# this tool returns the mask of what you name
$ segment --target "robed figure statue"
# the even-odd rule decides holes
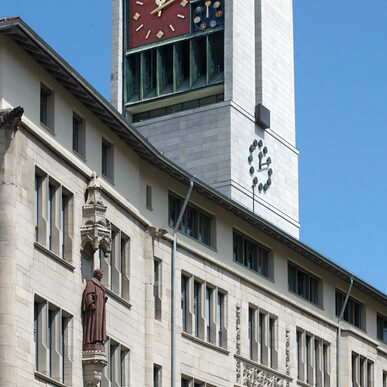
[[[105,351],[104,344],[106,341],[106,309],[105,304],[107,300],[105,293],[105,289],[101,282],[103,274],[102,270],[96,269],[94,272],[93,277],[87,282],[86,287],[83,293],[82,303],[83,323],[83,351],[97,350]]]

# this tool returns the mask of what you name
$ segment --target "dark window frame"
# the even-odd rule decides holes
[[[361,329],[364,329],[364,320],[363,316],[364,310],[364,304],[363,304],[351,297],[349,297],[345,310],[344,309],[343,319],[347,322]],[[336,316],[340,316],[341,309],[345,299],[346,295],[345,293],[338,289],[336,289],[335,294],[335,302]]]
[[[237,230],[233,229],[233,261],[234,261],[243,265],[249,269],[267,278],[271,278],[270,267],[270,254],[271,250],[245,235]]]
[[[188,201],[179,229],[181,232],[207,246],[213,247],[213,235],[212,228],[215,217],[198,207],[189,202]],[[178,196],[170,192],[168,193],[168,223],[170,227],[174,228],[181,210],[184,200]]]
[[[378,313],[377,316],[377,338],[385,343],[387,343],[387,317],[385,317],[382,315]]]
[[[290,261],[288,261],[288,290],[293,293],[316,305],[321,306],[322,301],[320,296],[321,290],[320,292],[321,279]]]

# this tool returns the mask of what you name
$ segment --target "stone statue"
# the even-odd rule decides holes
[[[82,302],[83,324],[83,351],[105,351],[104,344],[106,340],[106,309],[105,304],[107,300],[105,293],[105,289],[101,282],[103,275],[103,271],[97,268],[94,272],[93,277],[87,282],[86,287],[83,293]]]

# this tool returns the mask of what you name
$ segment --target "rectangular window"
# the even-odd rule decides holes
[[[199,322],[200,304],[199,306],[200,298],[200,293],[201,285],[198,281],[194,281],[194,302],[193,306],[194,318],[194,335],[199,338]]]
[[[55,208],[54,197],[56,189],[55,188],[52,184],[49,184],[48,193],[48,217],[47,215],[48,223],[48,246],[49,250],[52,250],[53,244],[53,235],[55,224],[54,225],[55,218],[55,214],[54,210]]]
[[[146,208],[150,210],[152,210],[152,187],[147,185],[146,188]]]
[[[113,151],[113,145],[108,142],[104,139],[102,139],[102,174],[103,176],[109,178],[107,179],[113,180],[114,176]]]
[[[63,383],[69,383],[71,379],[72,369],[72,364],[71,353],[68,348],[73,344],[69,341],[72,336],[69,332],[71,325],[72,316],[61,309],[36,296],[34,304],[34,336],[35,358],[35,370]]]
[[[233,233],[233,260],[262,275],[269,278],[269,250],[251,239],[238,232],[234,230]]]
[[[54,93],[44,85],[41,85],[40,92],[40,121],[43,125],[52,130],[54,129]]]
[[[129,271],[130,261],[129,263],[130,257],[130,238],[121,232],[120,235],[120,260],[121,282],[121,297],[126,300],[129,300]]]
[[[205,309],[206,329],[206,339],[209,343],[211,340],[211,323],[210,325],[211,319],[211,308],[212,294],[212,290],[214,290],[206,286],[206,296]]]
[[[349,297],[345,310],[344,309],[343,319],[348,322],[360,328],[363,328],[362,318],[363,312],[363,305],[355,300],[353,298]],[[336,299],[336,315],[339,316],[345,300],[346,295],[342,292],[336,289],[335,297]]]
[[[373,387],[374,378],[373,373],[373,362],[366,358],[356,353],[352,352],[352,359],[351,363],[352,371],[352,386],[357,387]]]
[[[187,291],[189,278],[183,275],[181,277],[181,303],[182,323],[182,330],[187,333],[187,308],[188,302],[187,298],[188,294]]]
[[[383,372],[383,387],[387,387],[387,372]]]
[[[160,274],[161,268],[161,262],[157,260],[154,260],[154,288],[153,286],[154,292],[154,318],[160,320],[161,320],[161,272]]]
[[[129,351],[126,347],[110,338],[109,337],[105,344],[105,348],[107,356],[109,360],[108,365],[103,369],[103,373],[102,378],[100,384],[101,387],[112,387],[110,386],[120,387],[129,386]]]
[[[154,364],[153,373],[153,387],[161,387],[161,366]]]
[[[268,340],[269,348],[269,366],[272,368],[274,368],[275,356],[275,319],[273,318],[269,318],[269,342]]]
[[[217,321],[216,319],[217,325],[217,343],[219,346],[223,346],[223,338],[222,333],[224,314],[224,294],[218,292],[217,303]]]
[[[302,382],[315,386],[324,386],[322,387],[330,386],[329,359],[329,344],[323,341],[321,338],[308,334],[304,331],[297,330],[296,342],[297,346],[297,379]]]
[[[203,211],[192,204],[188,204],[185,210],[180,227],[180,230],[187,235],[209,246],[213,245],[211,228],[212,228],[213,217]],[[183,199],[176,197],[175,195],[169,194],[168,203],[169,201],[169,226],[175,227],[181,209],[183,204]]]
[[[74,151],[83,157],[85,156],[85,124],[84,120],[74,113],[73,114],[73,123],[72,127],[73,129],[72,146]]]
[[[288,263],[288,287],[289,291],[293,292],[300,296],[317,305],[319,305],[319,293],[320,279],[319,279],[306,271],[295,265],[289,262]]]
[[[254,346],[253,344],[254,338],[254,321],[255,309],[249,307],[248,316],[248,333],[249,351],[250,359],[254,360],[254,354],[253,350]]]
[[[259,341],[259,362],[262,364],[266,363],[265,362],[264,356],[265,344],[265,328],[264,324],[265,320],[265,314],[260,312],[259,315],[259,335],[258,333]]]
[[[41,211],[40,204],[40,200],[41,200],[39,192],[40,192],[40,186],[41,180],[40,176],[36,175],[35,174],[34,187],[34,207],[35,227],[35,241],[39,241],[39,219]]]
[[[384,317],[380,315],[377,315],[377,338],[384,341],[386,344],[387,342],[387,318]]]

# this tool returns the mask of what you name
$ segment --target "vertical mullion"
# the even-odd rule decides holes
[[[209,36],[208,34],[206,37],[206,84],[208,84],[210,79],[211,61],[211,48]]]
[[[161,86],[162,70],[161,55],[160,50],[158,47],[156,50],[156,95],[159,96],[161,91]]]
[[[179,67],[178,59],[177,48],[178,44],[176,43],[174,44],[173,45],[173,91],[176,92],[178,85],[178,65]]]
[[[144,99],[145,91],[145,65],[146,67],[145,60],[145,54],[143,51],[140,55],[140,100],[142,100]]]
[[[189,87],[193,87],[192,86],[194,82],[194,71],[195,73],[194,64],[194,59],[195,61],[194,55],[194,51],[193,40],[192,38],[189,42],[190,60],[189,59],[190,66]]]

